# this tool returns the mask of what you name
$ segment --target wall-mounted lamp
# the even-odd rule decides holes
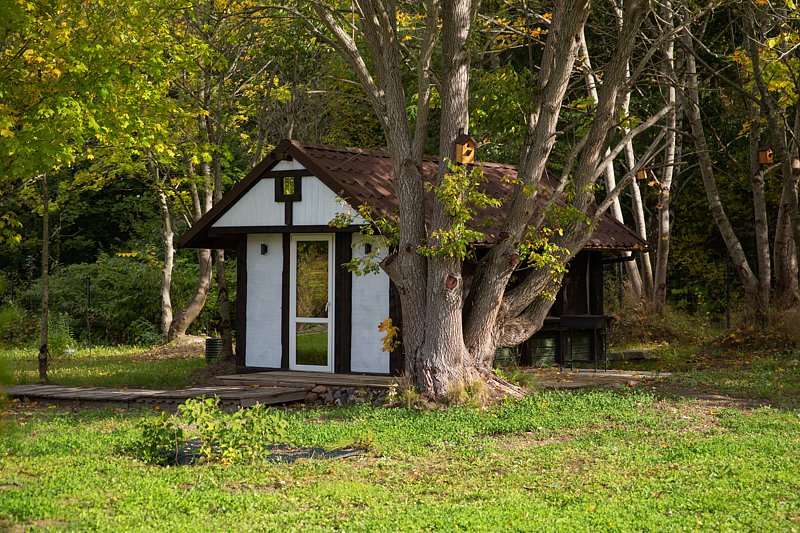
[[[267,255],[268,251],[268,245],[262,243],[261,246],[261,255]]]
[[[774,161],[774,152],[772,147],[763,145],[759,147],[758,154],[758,163],[761,165],[772,164]]]
[[[364,246],[364,253],[366,254],[370,254],[372,251],[372,246],[370,243],[366,243]]]

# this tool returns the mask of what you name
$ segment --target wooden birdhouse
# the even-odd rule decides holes
[[[758,163],[761,165],[772,164],[774,161],[774,152],[771,146],[762,146],[758,149]]]
[[[467,134],[462,133],[455,139],[456,162],[460,164],[469,164],[473,162],[475,157],[476,141]]]
[[[641,168],[643,169],[638,170],[636,174],[636,179],[639,180],[643,180],[647,179],[647,169]]]

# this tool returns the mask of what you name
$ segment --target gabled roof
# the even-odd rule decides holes
[[[398,212],[398,202],[393,192],[391,158],[386,152],[305,144],[289,140],[284,140],[216,205],[182,236],[180,245],[186,247],[229,247],[231,243],[226,243],[210,236],[209,231],[214,223],[281,160],[293,158],[354,208],[366,203],[380,215],[391,216]],[[482,188],[490,195],[503,200],[505,205],[480,210],[477,217],[488,243],[494,242],[506,209],[505,202],[511,198],[513,191],[512,181],[517,177],[517,166],[494,163],[479,162],[487,179]],[[585,248],[600,250],[627,250],[646,249],[648,244],[628,228],[610,216],[604,216],[598,224]],[[541,193],[537,197],[543,209],[555,182],[550,176],[544,176],[540,183]],[[434,176],[439,165],[439,159],[427,157],[423,160],[423,172],[426,178]]]

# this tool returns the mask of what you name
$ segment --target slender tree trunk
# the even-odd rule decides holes
[[[765,191],[764,171],[758,161],[758,152],[761,142],[761,135],[758,127],[761,118],[758,106],[753,103],[748,103],[751,127],[749,134],[749,169],[751,188],[753,195],[753,207],[755,227],[757,266],[758,264],[759,309],[762,313],[757,317],[763,326],[767,319],[767,315],[770,305],[772,271]]]
[[[721,202],[717,186],[712,162],[706,141],[700,110],[698,87],[698,78],[693,50],[693,41],[687,31],[681,35],[682,44],[686,52],[687,79],[683,97],[683,108],[690,126],[691,136],[697,156],[702,179],[712,215],[728,250],[734,267],[744,287],[748,309],[761,313],[759,298],[759,283],[752,271],[740,242],[726,214]]]
[[[218,310],[220,317],[220,331],[223,342],[221,356],[223,360],[227,360],[233,357],[232,336],[232,330],[229,301],[228,285],[226,275],[226,263],[224,250],[215,250],[216,278],[218,290]],[[216,151],[213,156],[214,202],[216,205],[222,198],[222,176],[220,154]]]
[[[171,341],[185,336],[189,327],[201,312],[204,307],[210,287],[213,270],[211,253],[210,249],[197,249],[198,263],[198,275],[193,294],[184,308],[173,317],[169,326],[167,340]],[[204,163],[204,197],[201,201],[194,179],[194,168],[190,161],[186,163],[189,173],[194,222],[198,220],[212,207],[213,191],[208,163]]]
[[[166,342],[170,340],[170,330],[173,323],[173,312],[171,298],[171,286],[174,262],[174,235],[168,201],[165,191],[159,187],[157,191],[157,195],[159,203],[159,210],[161,218],[162,238],[162,242],[164,249],[164,261],[161,274],[161,322],[160,326],[163,341]],[[156,183],[160,183],[159,179]]]
[[[652,304],[653,310],[662,316],[665,310],[667,293],[667,280],[668,262],[671,238],[671,191],[675,165],[677,118],[677,110],[674,110],[667,119],[666,148],[664,161],[665,167],[662,173],[659,188],[657,211],[658,217],[658,242],[656,254],[656,267],[654,275],[654,290]],[[675,104],[676,94],[674,86],[670,86],[669,91],[670,102]]]
[[[800,285],[798,281],[798,265],[795,245],[792,236],[791,222],[787,205],[788,201],[783,197],[787,194],[796,194],[796,189],[792,192],[788,192],[784,189],[782,195],[776,223],[773,252],[773,259],[775,278],[774,304],[780,309],[789,309],[800,305]]]
[[[664,157],[664,165],[659,186],[657,209],[658,233],[658,239],[656,253],[656,263],[653,281],[652,310],[663,316],[666,307],[668,262],[671,240],[671,197],[672,183],[675,173],[677,132],[679,112],[677,108],[677,94],[676,85],[679,81],[675,78],[675,40],[671,36],[663,47],[664,59],[664,64],[661,70],[665,74],[664,78],[668,80],[667,95],[668,103],[676,107],[667,117],[666,143]],[[667,0],[663,5],[662,14],[666,32],[672,32],[674,28],[673,18],[674,14],[671,1]]]
[[[595,103],[598,102],[597,80],[593,72],[588,49],[584,32],[581,31],[581,50],[585,73],[584,75],[588,93]],[[636,260],[625,261],[625,268],[631,289],[637,299],[641,299],[644,293],[643,282]],[[604,174],[606,191],[610,193],[617,185],[613,162],[607,166]],[[612,204],[610,211],[612,216],[621,223],[625,223],[619,197],[617,197]],[[623,99],[628,104],[630,96],[630,90]],[[608,157],[611,153],[610,148],[607,148],[604,155]],[[630,257],[632,252],[624,252],[623,256]],[[620,25],[623,23],[621,13],[618,18]]]
[[[42,182],[42,202],[43,207],[42,224],[42,244],[41,267],[41,285],[42,295],[41,304],[40,345],[38,355],[38,368],[39,378],[43,384],[49,382],[48,376],[49,352],[48,346],[49,324],[49,259],[50,229],[48,176],[45,174],[41,176]]]

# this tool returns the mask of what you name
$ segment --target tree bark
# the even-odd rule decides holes
[[[174,235],[167,197],[165,191],[160,187],[157,192],[161,219],[162,237],[162,242],[164,249],[164,261],[161,274],[161,285],[160,289],[161,297],[161,320],[160,327],[162,334],[163,341],[166,342],[170,340],[170,333],[173,323],[173,312],[171,300],[171,287],[174,262]]]
[[[228,285],[226,275],[226,263],[224,250],[219,250],[215,250],[216,278],[218,290],[218,310],[220,317],[220,333],[223,341],[221,353],[221,359],[226,360],[233,358],[231,314],[230,316]],[[222,197],[222,176],[220,154],[216,151],[212,156],[214,184],[214,204],[218,203]]]
[[[462,308],[463,286],[461,259],[457,257],[449,257],[433,254],[427,261],[427,304],[425,308],[425,340],[422,349],[426,356],[422,359],[417,372],[417,382],[421,391],[436,399],[444,399],[453,394],[454,390],[477,378],[468,374],[471,367],[469,354],[464,343],[462,325]],[[442,102],[439,149],[442,160],[437,177],[437,186],[441,185],[442,177],[450,171],[446,162],[455,160],[455,140],[459,133],[468,130],[468,77],[469,63],[465,45],[471,23],[471,2],[460,0],[443,0],[442,47],[443,79],[449,80],[440,87]],[[438,232],[452,229],[453,222],[441,201],[435,200],[433,207],[433,221],[429,247],[434,248],[441,244],[437,236]]]
[[[726,214],[721,202],[717,186],[712,162],[706,141],[701,115],[698,88],[698,79],[692,38],[688,31],[684,31],[681,36],[681,43],[686,51],[686,86],[682,95],[684,111],[690,126],[691,136],[697,156],[702,179],[712,215],[724,241],[734,267],[743,285],[749,309],[759,313],[767,311],[760,308],[758,280],[752,271],[740,242]]]
[[[588,47],[585,36],[584,31],[580,31],[581,47],[585,81],[589,95],[594,101],[598,103],[597,80],[593,72]],[[632,290],[637,299],[641,299],[644,295],[643,280],[638,268],[636,259],[625,262],[626,273]],[[616,188],[616,177],[613,163],[609,164],[604,171],[606,192],[610,192]],[[619,196],[612,202],[610,212],[613,217],[621,223],[625,223]],[[628,89],[623,99],[626,104],[623,106],[626,113],[629,100],[630,90]],[[632,252],[624,252],[623,257],[630,257]],[[606,157],[610,155],[611,151],[608,147],[605,152]],[[618,16],[620,27],[624,22]],[[632,150],[632,142],[630,145]]]
[[[193,294],[183,309],[174,316],[170,324],[167,337],[168,341],[175,340],[186,335],[188,328],[199,315],[204,308],[210,287],[213,270],[211,249],[197,249],[198,263],[198,275]],[[188,160],[187,167],[189,174],[192,203],[192,217],[195,222],[211,209],[213,200],[212,184],[208,162],[204,164],[203,170],[204,184],[204,197],[201,199],[194,181],[194,166]]]
[[[659,187],[657,210],[658,230],[658,241],[656,253],[656,266],[653,279],[653,286],[652,309],[658,314],[663,315],[666,307],[668,262],[671,239],[671,191],[676,162],[676,143],[678,120],[678,109],[674,109],[667,118],[666,147],[664,158],[664,166]],[[668,103],[677,106],[677,100],[676,79],[672,79],[675,72],[674,38],[670,38],[664,46],[665,66],[664,70],[668,75],[664,77],[668,80],[667,97]],[[672,4],[667,0],[663,13],[667,30],[671,32],[674,28]]]
[[[763,312],[758,318],[764,326],[770,305],[772,270],[765,190],[764,171],[758,161],[758,153],[761,142],[759,127],[761,117],[758,106],[749,101],[749,120],[751,125],[749,133],[749,171],[751,188],[753,195],[753,209],[755,226],[758,288],[759,309]]]
[[[394,4],[375,0],[354,0],[369,62],[363,57],[348,26],[338,21],[344,17],[320,1],[312,3],[321,21],[327,26],[339,51],[349,61],[371,101],[385,133],[394,173],[394,186],[399,205],[399,244],[396,252],[383,261],[382,266],[397,287],[403,312],[403,338],[408,374],[424,395],[442,401],[455,389],[478,379],[487,384],[491,393],[520,395],[522,391],[493,376],[491,369],[496,348],[511,339],[522,342],[539,328],[561,280],[561,274],[554,275],[549,266],[534,268],[518,287],[507,291],[508,282],[519,263],[519,245],[529,240],[528,230],[537,208],[536,191],[556,140],[559,117],[590,8],[588,0],[569,0],[556,3],[544,50],[533,109],[526,118],[527,136],[520,159],[517,184],[498,240],[478,265],[466,298],[460,258],[439,254],[435,250],[443,231],[453,230],[453,221],[443,203],[434,196],[431,229],[425,227],[424,180],[421,172],[424,114],[418,114],[415,134],[411,136],[400,65],[407,57],[399,53]],[[575,181],[578,200],[571,205],[585,211],[594,203],[593,187],[611,160],[601,158],[619,118],[618,96],[626,81],[626,69],[647,5],[643,0],[632,0],[625,8],[625,25],[598,95],[597,112],[588,136],[580,142],[574,158],[581,160]],[[439,149],[442,158],[454,158],[454,137],[468,129],[468,60],[466,42],[479,3],[466,0],[443,1],[441,21],[442,69],[437,86],[442,97]],[[567,233],[557,241],[569,247],[556,261],[563,266],[589,235],[590,223],[564,228]],[[426,101],[428,49],[423,43],[418,74],[419,102]],[[435,42],[437,1],[427,1],[429,22],[422,43]],[[436,176],[439,181],[447,171],[443,165]],[[618,186],[609,198],[612,202],[622,189]],[[610,205],[603,204],[597,211],[603,213]],[[630,182],[628,175],[619,185]]]
[[[40,338],[40,345],[38,355],[38,370],[39,378],[42,383],[49,383],[48,373],[49,357],[48,341],[49,329],[49,252],[50,237],[49,200],[48,176],[44,174],[40,176],[42,180],[42,203],[43,207],[42,222],[42,244],[41,267],[41,288],[42,292],[41,307]]]

